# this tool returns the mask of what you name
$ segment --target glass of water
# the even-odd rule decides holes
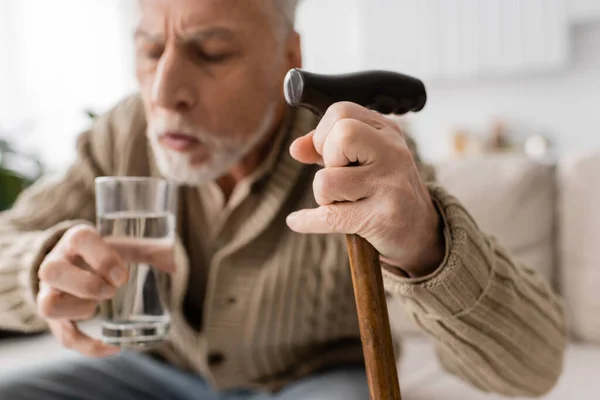
[[[170,318],[160,288],[168,268],[173,265],[173,253],[177,199],[177,186],[173,183],[156,178],[112,177],[103,177],[95,179],[97,228],[103,238],[123,259],[129,271],[128,281],[118,289],[112,299],[102,302],[100,306],[101,338],[105,343],[126,347],[142,347],[159,342],[166,338],[170,327]]]

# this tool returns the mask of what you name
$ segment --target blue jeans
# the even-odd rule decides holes
[[[0,400],[56,400],[60,399],[77,400],[259,400],[369,400],[368,386],[364,369],[341,369],[315,375],[293,383],[275,395],[262,392],[245,390],[213,391],[201,377],[185,372],[142,355],[130,353],[123,353],[117,356],[100,360],[80,359],[29,372],[25,371],[16,377],[0,382]]]

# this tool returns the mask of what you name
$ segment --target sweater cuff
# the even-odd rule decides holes
[[[427,183],[430,194],[443,220],[446,245],[446,252],[443,264],[430,275],[413,279],[401,277],[383,268],[382,272],[386,290],[400,299],[410,312],[430,319],[441,319],[456,316],[472,309],[486,292],[492,278],[492,251],[483,234],[479,229],[473,219],[456,198],[447,193],[442,187],[434,183]]]

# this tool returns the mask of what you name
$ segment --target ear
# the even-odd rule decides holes
[[[287,53],[288,69],[301,68],[303,62],[302,58],[301,39],[300,34],[295,31],[288,37],[287,43],[287,47],[286,45]]]

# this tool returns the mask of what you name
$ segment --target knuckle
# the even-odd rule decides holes
[[[404,162],[412,162],[413,158],[413,155],[411,149],[405,144],[401,144],[403,145],[399,145],[395,146],[396,153],[396,157],[398,157],[399,161]]]
[[[401,157],[407,160],[412,160],[413,156],[412,157],[412,152],[408,146],[404,145],[405,146],[400,146],[399,151]]]
[[[47,257],[42,263],[38,272],[38,277],[41,281],[48,282],[52,282],[57,280],[60,278],[63,269],[61,260]]]
[[[94,318],[97,315],[98,311],[98,305],[96,304],[91,304],[82,314],[82,319],[86,320]]]
[[[92,235],[96,235],[96,231],[93,226],[85,225],[77,225],[69,229],[66,235],[73,238],[88,237]]]
[[[347,102],[338,102],[331,105],[328,111],[333,115],[335,119],[339,120],[349,118],[351,117],[352,113],[351,109],[352,109],[351,103]]]
[[[62,293],[50,290],[45,290],[38,295],[37,305],[38,311],[42,317],[50,319],[56,318],[60,315],[58,314],[59,309],[62,298]]]
[[[381,120],[386,126],[390,127],[393,132],[397,135],[401,135],[403,138],[405,135],[403,127],[402,120],[401,118],[400,120],[398,116],[383,115],[383,119],[382,117]]]
[[[406,137],[406,133],[405,131],[400,124],[391,121],[391,128],[394,133],[398,135],[402,138],[405,139]]]
[[[40,315],[44,318],[52,318],[55,312],[55,308],[54,306],[55,302],[50,298],[48,294],[41,293],[38,297],[37,304],[37,308]]]
[[[346,147],[351,144],[356,142],[358,138],[360,133],[360,129],[358,125],[358,121],[351,119],[341,119],[336,123],[335,132],[336,138],[339,146],[342,148]]]
[[[116,254],[111,251],[107,251],[99,257],[96,267],[97,271],[103,273],[107,273],[110,269],[119,264],[119,260]]]
[[[331,189],[332,185],[330,175],[325,168],[318,171],[315,175],[313,183],[313,190],[316,196],[324,197]]]
[[[104,285],[102,281],[99,277],[93,276],[86,279],[81,282],[81,287],[84,293],[88,295],[93,297],[97,297],[101,296],[101,292]]]
[[[72,250],[76,249],[79,245],[97,237],[98,236],[96,231],[93,227],[86,225],[78,225],[68,230],[64,237],[67,243],[68,249]]]

